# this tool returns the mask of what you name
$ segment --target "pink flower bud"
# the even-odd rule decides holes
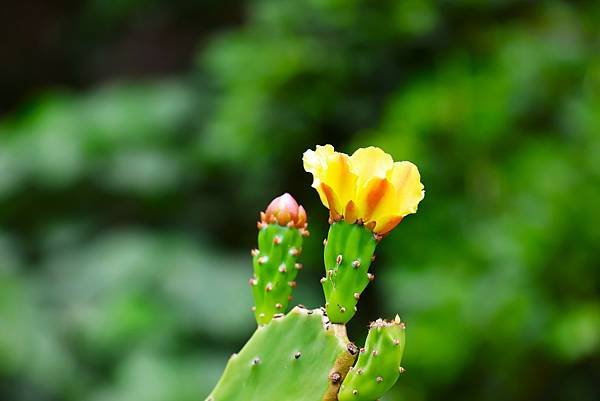
[[[307,233],[306,229],[307,225],[307,216],[304,208],[298,204],[294,198],[288,193],[286,193],[274,199],[268,206],[265,212],[261,213],[261,221],[258,226],[266,224],[278,224],[284,226],[295,227],[302,230]]]

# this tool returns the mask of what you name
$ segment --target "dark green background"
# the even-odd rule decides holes
[[[600,367],[600,2],[591,1],[363,0],[163,1],[39,1],[3,3],[0,26],[0,399],[10,401],[201,401],[215,383],[229,354],[239,349],[252,332],[249,249],[254,246],[258,213],[275,196],[289,190],[307,209],[312,234],[307,241],[295,301],[310,306],[321,305],[322,240],[327,230],[327,214],[301,165],[302,151],[327,142],[348,153],[361,146],[378,145],[398,159],[417,163],[427,192],[418,214],[407,218],[381,243],[374,268],[377,278],[359,304],[359,314],[349,325],[353,340],[363,341],[368,320],[400,314],[407,323],[406,373],[385,400],[547,400],[586,401],[599,399]]]

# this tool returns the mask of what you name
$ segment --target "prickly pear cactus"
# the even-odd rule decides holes
[[[367,272],[374,257],[374,253],[378,240],[376,236],[362,225],[350,224],[342,221],[332,223],[325,243],[324,258],[326,274],[321,280],[325,296],[327,313],[332,322],[343,324],[347,323],[354,315],[356,311],[356,306],[361,294],[370,281],[374,280],[374,274]]]
[[[260,326],[239,353],[232,356],[217,386],[207,401],[289,400],[304,401],[336,400],[339,385],[353,363],[358,349],[347,340],[345,326],[331,324],[321,309],[311,310],[296,307],[286,315],[273,319],[267,326]]]
[[[255,302],[253,309],[258,325],[270,323],[274,315],[285,312],[289,302],[292,298],[292,291],[296,284],[295,278],[303,266],[296,260],[301,253],[303,237],[310,235],[307,229],[307,218],[303,207],[298,205],[294,198],[290,194],[286,193],[271,202],[265,212],[261,212],[261,218],[257,225],[259,230],[258,241],[258,248],[251,251],[253,257],[254,275],[249,281]]]
[[[371,323],[365,346],[361,348],[357,363],[350,371],[341,387],[338,397],[340,401],[372,401],[383,395],[393,385],[404,370],[400,365],[405,343],[405,325],[400,320],[398,315],[394,320],[389,322],[379,319]]]
[[[330,227],[324,250],[325,276],[321,280],[325,297],[325,307],[311,310],[299,305],[285,315],[301,266],[297,259],[301,252],[303,239],[308,236],[306,211],[287,193],[271,201],[258,223],[258,248],[252,250],[254,273],[250,281],[255,304],[253,308],[258,327],[241,351],[231,357],[220,380],[205,401],[373,401],[390,389],[404,370],[400,365],[405,343],[405,326],[398,316],[391,321],[379,319],[371,323],[365,346],[360,349],[347,338],[345,324],[354,316],[362,292],[375,275],[369,271],[377,244],[408,214],[414,213],[424,194],[418,169],[411,162],[396,162],[380,149],[372,147],[360,149],[350,156],[335,151],[330,144],[304,153],[304,168],[314,176],[313,185],[323,203],[330,211]]]

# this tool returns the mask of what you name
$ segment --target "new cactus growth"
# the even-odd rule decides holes
[[[285,315],[300,265],[297,260],[302,248],[303,237],[308,235],[305,212],[288,193],[276,198],[262,214],[259,223],[258,248],[253,251],[254,274],[250,281],[255,302],[255,312],[258,328],[240,352],[231,357],[219,382],[205,401],[373,401],[392,387],[402,370],[400,364],[405,342],[405,327],[398,316],[392,321],[377,320],[371,324],[365,346],[360,350],[347,339],[345,324],[354,316],[361,293],[374,276],[369,270],[377,243],[408,214],[416,212],[417,205],[423,197],[423,186],[416,166],[409,162],[395,162],[379,148],[360,149],[351,156],[336,152],[329,145],[305,152],[304,168],[314,175],[313,185],[317,190],[323,203],[330,211],[330,229],[325,243],[324,258],[326,275],[321,280],[325,296],[325,308],[310,310],[298,306]]]
[[[257,324],[268,324],[274,315],[284,313],[292,296],[292,291],[296,284],[296,277],[302,266],[298,261],[298,257],[301,253],[303,237],[308,235],[305,210],[287,193],[271,201],[265,212],[261,213],[261,219],[257,225],[259,230],[258,241],[258,249],[252,250],[254,273],[253,277],[249,280],[255,302],[254,311]]]
[[[339,401],[372,401],[383,395],[397,380],[403,369],[400,365],[405,343],[405,326],[397,315],[394,320],[390,322],[379,319],[371,324],[364,348],[361,349],[356,365],[352,367],[341,387],[338,397]]]
[[[361,294],[367,285],[375,276],[368,272],[378,240],[374,234],[362,225],[356,224],[349,224],[343,221],[332,223],[325,243],[324,258],[326,275],[321,280],[325,296],[327,313],[331,321],[335,323],[345,324],[353,317],[356,311],[356,306]]]

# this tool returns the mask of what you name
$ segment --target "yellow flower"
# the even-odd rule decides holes
[[[304,169],[313,175],[314,179],[312,185],[318,192],[322,202],[330,211],[331,218],[335,220],[342,219],[350,223],[359,221],[378,235],[384,235],[394,228],[407,214],[416,213],[418,204],[424,198],[424,187],[420,181],[420,175],[416,166],[409,161],[394,162],[391,156],[379,148],[375,147],[360,148],[350,156],[335,151],[332,145],[316,146],[316,150],[307,150],[303,156]]]

